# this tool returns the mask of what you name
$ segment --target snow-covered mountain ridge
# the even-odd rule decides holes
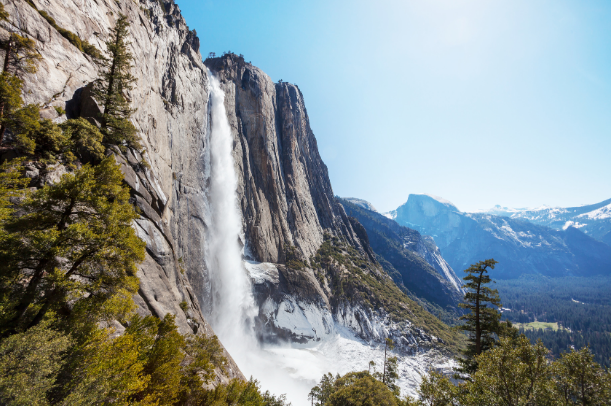
[[[592,231],[588,234],[583,232],[586,227],[564,227],[568,221],[585,223],[590,218],[583,215],[605,208],[609,201],[595,205],[561,210],[548,208],[535,211],[514,212],[511,216],[502,216],[485,213],[464,213],[446,201],[439,201],[429,195],[410,195],[407,202],[393,213],[398,223],[433,237],[444,257],[454,269],[465,269],[471,264],[487,258],[493,258],[500,262],[494,272],[495,278],[510,278],[525,274],[538,273],[550,276],[564,276],[568,275],[581,276],[608,274],[611,270],[611,247],[591,237]],[[593,221],[588,226],[592,230],[594,226],[604,227],[606,218],[597,223]],[[558,228],[550,228],[555,223]],[[601,210],[602,215],[607,212]]]
[[[516,219],[526,220],[535,224],[544,225],[557,230],[565,230],[569,227],[579,228],[583,232],[598,240],[611,244],[611,198],[602,202],[596,204],[565,208],[544,206],[537,208],[511,209],[498,205],[491,209],[477,212],[473,214],[489,214]]]

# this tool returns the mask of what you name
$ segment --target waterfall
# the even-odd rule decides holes
[[[320,363],[319,355],[285,346],[265,347],[258,343],[254,331],[254,319],[258,312],[252,292],[252,283],[242,260],[242,246],[240,242],[242,231],[242,219],[237,197],[238,182],[233,154],[233,138],[224,103],[225,95],[218,79],[209,71],[210,84],[209,103],[209,125],[207,133],[207,148],[204,152],[210,171],[205,173],[209,184],[206,192],[208,211],[205,215],[206,221],[206,266],[208,270],[209,296],[203,300],[207,307],[206,316],[220,340],[246,377],[252,377],[259,380],[264,390],[270,390],[275,394],[287,393],[294,406],[306,405],[309,390],[326,369],[317,367],[310,371],[311,379],[302,379],[300,371],[313,368],[307,366]]]
[[[237,189],[238,183],[233,155],[233,137],[229,124],[224,103],[225,96],[218,79],[209,73],[211,87],[210,92],[210,124],[209,139],[210,161],[210,180],[207,192],[209,211],[207,233],[207,267],[210,273],[212,310],[210,321],[217,335],[229,350],[240,351],[245,344],[255,344],[252,321],[257,311],[254,302],[251,283],[242,261],[242,249],[239,237],[242,232],[242,220],[237,198]]]

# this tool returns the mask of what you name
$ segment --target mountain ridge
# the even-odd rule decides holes
[[[550,276],[583,275],[607,274],[611,268],[611,247],[593,238],[573,227],[557,230],[522,219],[498,216],[482,213],[464,213],[425,195],[410,195],[407,202],[395,211],[396,215],[395,219],[398,223],[432,236],[446,259],[454,269],[466,269],[469,265],[485,258],[493,257],[501,263],[493,273],[496,278],[513,278],[522,274],[539,273]]]

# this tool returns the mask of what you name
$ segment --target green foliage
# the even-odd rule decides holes
[[[46,394],[51,389],[60,370],[64,353],[72,342],[68,336],[50,328],[49,323],[43,323],[23,333],[13,335],[0,342],[0,404],[14,406],[21,405],[48,405]]]
[[[388,357],[388,351],[392,351],[394,348],[394,343],[392,339],[386,337],[385,344],[384,361],[382,373],[374,373],[373,376],[380,380],[394,393],[399,397],[399,388],[395,383],[399,376],[397,372],[397,364],[398,360],[397,357]],[[370,365],[374,362],[371,360]]]
[[[44,119],[39,122],[38,128],[32,131],[28,134],[28,138],[32,140],[35,144],[35,149],[39,151],[43,151],[48,154],[56,154],[62,152],[66,147],[68,143],[68,140],[59,126],[48,119]]]
[[[387,405],[392,406],[404,404],[398,398],[398,394],[394,393],[388,387],[366,371],[361,372],[351,372],[343,376],[339,376],[334,377],[330,374],[324,375],[319,385],[313,388],[309,395],[315,405],[320,406],[380,406]]]
[[[39,108],[35,105],[31,105],[23,106],[23,101],[21,96],[21,92],[23,81],[14,75],[5,71],[0,74],[0,141],[1,143],[8,128],[14,133],[16,147],[26,153],[33,153],[35,149],[35,143],[31,138],[30,134],[39,129]]]
[[[147,362],[144,368],[145,373],[150,377],[150,381],[146,389],[141,396],[157,399],[161,404],[174,404],[178,399],[181,388],[181,362],[184,358],[181,353],[181,348],[185,347],[185,340],[183,336],[179,334],[176,328],[173,315],[169,314],[157,324],[157,332],[155,341],[146,354]]]
[[[22,189],[26,187],[29,182],[29,179],[23,178],[21,173],[22,169],[22,163],[23,159],[18,160],[6,161],[0,165],[0,241],[5,242],[8,236],[4,228],[6,221],[9,220],[14,212],[14,208],[10,200],[23,194]]]
[[[104,157],[105,148],[102,144],[103,136],[99,129],[84,118],[66,120],[60,127],[69,141],[68,146],[68,150],[72,152],[84,162],[91,161],[97,162],[101,161]]]
[[[566,353],[562,354],[561,358],[555,362],[552,369],[555,376],[556,388],[561,397],[562,404],[567,405],[592,405],[607,404],[611,403],[611,375],[607,372],[598,364],[594,361],[593,355],[588,348],[584,348],[578,351],[572,349],[570,353]]]
[[[530,323],[536,320],[540,322],[555,323],[561,328],[557,331],[545,329],[521,330],[534,344],[540,338],[556,359],[573,347],[579,349],[589,346],[595,357],[595,361],[605,368],[611,367],[611,277],[574,277],[548,278],[541,276],[530,276],[512,280],[498,280],[497,285],[505,309],[501,318],[518,323]]]
[[[252,406],[290,406],[290,403],[286,403],[284,396],[276,397],[267,392],[262,394],[257,381],[252,379],[247,382],[235,379],[227,385],[219,385],[212,390],[206,391],[203,397],[199,401],[198,406],[231,406],[235,405]]]
[[[477,357],[478,369],[472,377],[472,381],[465,385],[467,394],[466,398],[467,404],[481,404],[481,400],[485,399],[487,404],[491,405],[522,404],[550,404],[555,397],[550,365],[546,357],[548,353],[547,349],[540,343],[533,345],[523,336],[515,341],[503,337],[498,345]]]
[[[66,113],[66,112],[62,107],[58,106],[54,106],[54,108],[59,116],[65,115]]]
[[[73,405],[108,404],[108,403],[129,404],[132,397],[145,389],[150,378],[143,373],[144,365],[146,361],[141,352],[146,340],[153,341],[155,332],[153,328],[144,337],[128,332],[113,339],[109,331],[101,329],[95,329],[82,338],[82,342],[73,349],[66,361],[63,373],[58,383],[58,390],[53,395],[56,404]],[[144,400],[143,404],[153,404]]]
[[[300,255],[295,246],[289,245],[285,250],[286,265],[290,268],[299,270],[305,268],[305,263],[301,259]]]
[[[106,44],[111,58],[102,62],[102,75],[94,82],[93,94],[96,99],[105,109],[101,119],[104,142],[121,146],[128,146],[140,149],[136,128],[129,120],[134,110],[130,108],[126,93],[133,89],[133,84],[137,81],[131,73],[133,57],[129,51],[128,32],[129,24],[125,15],[120,15],[115,27],[111,31],[111,38]]]
[[[448,378],[436,372],[432,371],[428,376],[423,376],[419,391],[419,402],[412,402],[424,406],[458,406],[457,400],[459,393],[459,388],[452,383]]]
[[[8,39],[2,42],[1,44],[5,51],[4,67],[3,72],[16,74],[19,73],[36,73],[36,65],[42,58],[35,48],[35,41],[31,39],[23,37],[15,33],[11,33]]]
[[[8,21],[9,16],[8,12],[5,11],[4,4],[0,3],[0,20],[7,21]]]
[[[335,385],[335,380],[340,378],[339,373],[335,378],[330,372],[322,376],[320,383],[317,386],[313,387],[308,396],[308,397],[317,406],[327,405],[330,399],[330,397],[335,390],[334,383]]]
[[[463,352],[464,358],[460,359],[461,367],[459,373],[473,373],[477,368],[475,357],[493,346],[495,341],[495,334],[499,333],[500,323],[500,314],[497,308],[500,307],[500,299],[496,290],[490,289],[487,285],[492,281],[488,274],[488,268],[493,269],[498,261],[490,260],[481,261],[466,270],[467,276],[463,278],[466,282],[464,286],[465,292],[464,302],[458,306],[471,311],[459,318],[466,322],[459,327],[469,335],[467,347]]]
[[[129,192],[122,184],[123,176],[113,157],[109,157],[96,167],[86,166],[72,174],[65,174],[59,183],[39,189],[19,204],[20,215],[7,222],[6,229],[15,237],[0,247],[1,269],[0,289],[9,297],[10,306],[5,308],[1,317],[4,334],[32,326],[40,322],[49,309],[60,309],[69,302],[75,310],[82,306],[95,314],[101,305],[123,290],[133,292],[137,290],[136,264],[144,258],[144,244],[136,235],[131,225],[137,215],[129,202]]]
[[[611,405],[611,374],[594,362],[590,351],[586,349],[565,354],[558,360],[550,362],[547,349],[540,342],[532,345],[526,337],[522,336],[515,339],[501,338],[496,346],[477,356],[478,370],[471,375],[471,379],[456,385],[440,374],[432,372],[428,377],[424,377],[419,390],[419,400],[407,400],[413,404],[431,406],[454,405],[469,406],[542,405],[558,406],[579,405]]]

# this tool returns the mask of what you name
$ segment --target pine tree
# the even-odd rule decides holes
[[[35,48],[35,41],[31,39],[23,37],[15,33],[11,33],[7,41],[2,44],[5,54],[3,66],[3,72],[6,72],[14,74],[21,73],[36,73],[36,63],[42,58]]]
[[[492,347],[495,341],[495,336],[499,331],[501,314],[498,310],[501,304],[497,289],[491,290],[487,285],[492,281],[488,273],[488,268],[493,269],[498,262],[493,259],[489,259],[473,265],[465,271],[468,275],[462,279],[467,282],[464,286],[467,291],[464,297],[464,302],[458,306],[471,311],[459,318],[466,321],[460,328],[469,334],[467,347],[463,353],[464,358],[460,359],[461,367],[458,371],[462,373],[473,374],[477,369],[476,356]]]
[[[134,111],[130,106],[125,93],[131,90],[136,80],[131,73],[133,57],[127,48],[130,44],[127,39],[129,34],[128,30],[129,24],[125,15],[120,15],[115,26],[111,31],[111,38],[106,43],[110,57],[102,62],[104,70],[100,78],[94,83],[93,92],[94,96],[104,109],[101,119],[101,128],[104,135],[104,142],[121,146],[125,145],[136,148],[141,148],[136,136],[136,129],[129,119]]]
[[[374,374],[373,376],[380,380],[392,391],[398,395],[399,389],[395,382],[398,377],[397,368],[397,364],[398,360],[397,357],[388,357],[388,351],[392,351],[395,347],[394,342],[391,338],[386,338],[385,343],[385,347],[383,369],[381,376],[379,376],[379,373]]]
[[[93,168],[87,164],[73,174],[64,175],[59,183],[38,190],[18,204],[19,216],[14,216],[5,223],[6,237],[0,247],[0,291],[7,299],[0,314],[0,330],[4,337],[37,325],[51,309],[62,314],[78,311],[83,306],[92,314],[101,309],[101,305],[122,291],[133,292],[137,290],[136,264],[144,258],[144,243],[136,235],[131,223],[138,216],[129,201],[129,190],[122,185],[123,176],[112,155]]]
[[[611,403],[611,374],[594,361],[593,354],[587,346],[578,351],[571,349],[570,353],[563,353],[560,358],[554,362],[553,368],[556,379],[555,379],[557,390],[562,400],[562,404],[569,405],[602,405]]]

